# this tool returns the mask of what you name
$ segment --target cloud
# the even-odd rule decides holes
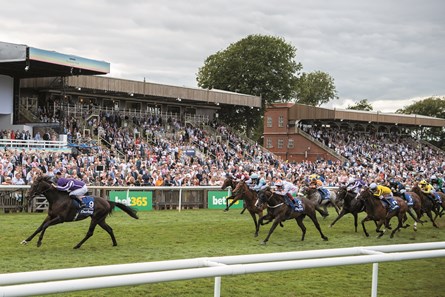
[[[42,0],[34,2],[0,0],[2,25],[0,40],[111,62],[111,76],[139,80],[182,86],[196,86],[196,74],[208,56],[251,34],[264,34],[282,37],[297,48],[297,61],[303,63],[303,71],[308,72],[318,70],[329,73],[335,80],[341,104],[365,99],[382,107],[391,106],[398,100],[407,102],[412,98],[445,94],[445,56],[442,52],[445,47],[445,21],[442,15],[445,7],[445,2],[432,0],[354,1],[345,0],[331,1],[282,0],[278,2],[246,0],[173,1],[109,0],[60,2],[55,0]]]

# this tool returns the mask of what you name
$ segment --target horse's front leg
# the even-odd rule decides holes
[[[329,225],[329,229],[330,228],[339,220],[346,214],[346,212],[343,208],[341,211],[331,224]]]
[[[50,219],[50,218],[48,215],[41,224],[36,230],[33,234],[26,239],[21,242],[21,244],[25,245],[30,241],[39,233],[42,231],[43,227]]]
[[[369,237],[369,233],[367,231],[365,227],[365,224],[363,224],[367,221],[372,220],[368,217],[370,216],[367,216],[361,221],[362,227],[366,237]]]
[[[49,226],[58,224],[62,222],[62,219],[58,216],[54,218],[45,223],[42,228],[39,238],[38,242],[37,243],[37,247],[40,247],[42,243],[42,240],[46,230]]]
[[[267,236],[261,243],[261,244],[265,245],[269,239],[271,235],[279,223],[280,223],[281,219],[277,218],[276,217],[271,227]]]

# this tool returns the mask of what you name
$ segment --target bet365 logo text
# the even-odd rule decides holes
[[[152,192],[148,191],[129,191],[131,192],[123,191],[111,191],[109,196],[111,201],[119,202],[128,206],[133,207],[139,210],[152,210]]]
[[[232,203],[233,199],[231,198],[227,199],[227,195],[228,195],[227,191],[209,191],[208,194],[208,208],[211,209],[225,209],[227,204],[227,200],[228,200],[228,204]],[[237,201],[230,207],[233,208],[241,208],[244,206],[243,205],[242,201]]]

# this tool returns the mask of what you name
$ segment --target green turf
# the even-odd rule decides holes
[[[226,213],[220,210],[185,210],[180,212],[170,211],[139,212],[140,220],[135,220],[120,212],[115,213],[106,220],[114,230],[118,243],[118,247],[112,247],[108,234],[100,228],[78,251],[72,249],[81,239],[88,228],[89,220],[75,223],[67,223],[51,227],[47,230],[41,248],[36,247],[37,237],[26,246],[19,243],[33,232],[44,218],[46,214],[28,214],[22,213],[0,214],[0,273],[62,268],[155,261],[203,257],[281,252],[361,246],[445,241],[445,217],[437,220],[441,229],[434,229],[430,223],[425,223],[416,233],[411,228],[402,230],[391,240],[388,235],[376,240],[373,223],[367,222],[369,238],[364,237],[360,224],[358,233],[354,232],[352,216],[348,215],[331,228],[327,227],[334,218],[333,214],[325,220],[320,220],[321,226],[329,241],[322,241],[311,221],[306,218],[307,234],[304,242],[300,242],[301,232],[294,220],[286,222],[284,228],[277,228],[266,246],[259,244],[266,235],[270,225],[263,226],[258,238],[253,237],[254,226],[249,214],[240,215],[238,210],[231,210]],[[223,277],[221,285],[221,296],[370,296],[372,264],[312,269]],[[430,297],[445,296],[443,273],[445,265],[445,258],[383,263],[379,263],[379,296],[419,297],[424,296]],[[214,278],[201,279],[66,293],[59,296],[213,296]]]

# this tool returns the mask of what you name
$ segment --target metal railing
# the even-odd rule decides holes
[[[445,242],[373,246],[327,249],[293,252],[213,257],[113,265],[12,273],[0,274],[0,296],[24,296],[76,291],[165,282],[214,277],[214,296],[219,297],[221,289],[221,277],[237,275],[328,267],[332,267],[373,263],[372,272],[371,297],[377,297],[379,263],[445,257]]]

